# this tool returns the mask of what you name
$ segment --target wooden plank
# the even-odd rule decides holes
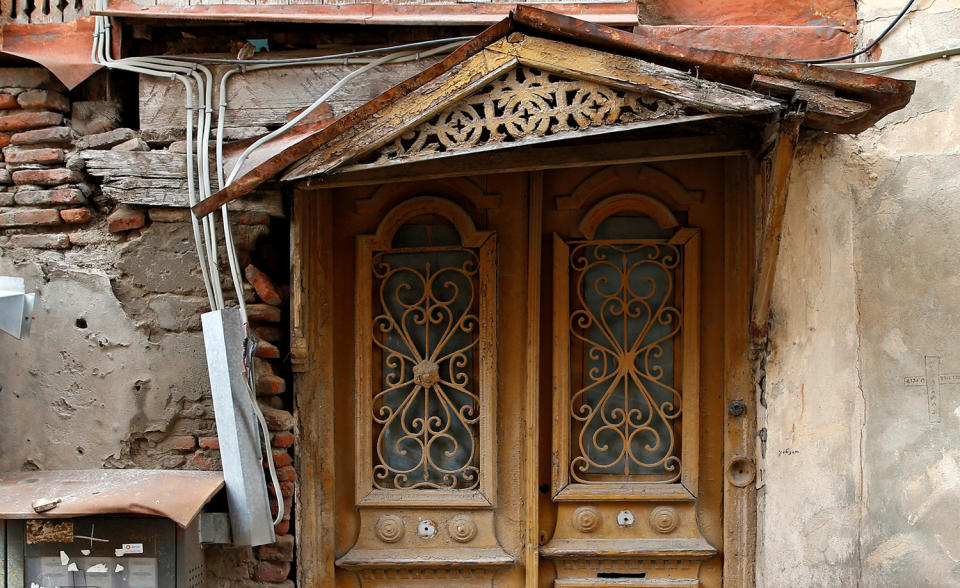
[[[517,57],[522,64],[578,79],[585,79],[631,91],[648,93],[674,100],[709,113],[753,114],[777,112],[781,107],[780,103],[753,92],[732,86],[700,79],[696,76],[638,59],[542,38],[515,33],[492,44],[488,49]]]
[[[709,136],[666,139],[615,141],[592,145],[531,146],[477,154],[469,154],[437,161],[421,162],[356,171],[347,168],[330,175],[309,177],[307,186],[352,186],[399,181],[432,179],[475,174],[515,172],[588,166],[731,156],[750,152],[755,144],[745,135],[709,135]]]
[[[724,255],[725,262],[724,295],[725,300],[724,331],[724,404],[725,408],[723,464],[729,464],[737,458],[755,459],[755,444],[757,421],[756,400],[752,385],[749,330],[750,296],[753,262],[753,183],[750,172],[751,162],[747,159],[730,157],[725,165],[725,232]],[[733,484],[725,479],[723,496],[724,544],[724,576],[727,586],[755,586],[756,529],[757,525],[756,486],[752,483],[742,486]],[[741,416],[731,415],[729,408],[733,402],[741,402],[744,411]]]
[[[516,65],[516,58],[485,49],[455,66],[443,74],[381,110],[375,115],[365,119],[293,166],[292,170],[282,177],[285,181],[324,173],[385,144],[410,128],[431,117],[442,109],[476,90]]]
[[[539,443],[540,347],[541,311],[540,307],[543,210],[543,172],[536,171],[529,174],[527,290],[526,390],[524,428],[525,453],[524,474],[524,513],[525,517],[524,540],[524,563],[526,575],[526,586],[538,586],[539,564]]]
[[[788,115],[781,123],[776,144],[773,151],[771,175],[768,186],[764,186],[764,207],[765,213],[762,222],[762,236],[759,251],[759,263],[751,313],[750,330],[755,342],[765,340],[767,332],[771,296],[787,199],[789,174],[792,166],[802,116]]]
[[[308,106],[347,74],[357,69],[358,65],[341,65],[301,66],[262,70],[232,75],[228,82],[228,107],[225,114],[225,127],[245,127],[278,126],[286,122],[288,114]],[[140,129],[182,129],[185,95],[182,83],[164,78],[141,76],[139,84]],[[357,78],[334,95],[328,102],[336,115],[356,108],[404,80],[439,61],[440,57],[430,57],[408,63],[380,66]],[[218,65],[212,67],[215,82],[213,89],[213,129],[217,128],[220,79],[232,66]],[[285,58],[287,52],[272,53],[270,58]],[[303,57],[302,53],[294,53],[294,57]]]
[[[767,94],[783,96],[793,104],[800,102],[805,103],[805,120],[822,124],[835,125],[858,119],[866,115],[871,109],[871,105],[865,102],[837,97],[834,88],[803,83],[791,80],[757,74],[752,79],[751,86]]]
[[[334,458],[335,454],[334,429],[333,323],[332,316],[333,288],[332,196],[327,192],[320,196],[296,192],[294,196],[294,221],[299,225],[293,235],[297,241],[291,244],[293,253],[300,261],[300,275],[295,281],[303,286],[297,296],[306,322],[306,371],[294,374],[294,411],[297,424],[296,463],[299,482],[296,487],[297,545],[297,584],[301,586],[331,586],[335,585],[334,550]]]

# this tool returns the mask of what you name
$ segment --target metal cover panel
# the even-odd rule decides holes
[[[77,471],[48,471],[14,472],[0,474],[0,518],[33,519],[74,517],[97,514],[135,514],[167,517],[184,528],[224,484],[222,472],[151,470],[81,470]],[[31,502],[41,498],[62,500],[53,509],[43,513],[35,513]]]

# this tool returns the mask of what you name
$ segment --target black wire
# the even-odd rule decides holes
[[[798,63],[815,64],[839,61],[856,57],[865,53],[871,49],[881,41],[899,22],[905,15],[914,3],[914,0],[909,0],[906,5],[897,16],[877,38],[866,47],[854,53],[837,57],[812,60],[790,60]]]

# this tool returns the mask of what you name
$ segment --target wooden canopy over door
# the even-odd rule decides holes
[[[743,155],[479,176],[297,192],[295,200],[295,337],[302,337],[306,353],[296,391],[301,432],[301,507],[318,503],[322,509],[298,514],[302,532],[317,533],[317,557],[308,554],[318,586],[721,586],[725,563],[731,585],[742,585],[751,555],[735,542],[753,532],[748,493],[739,504],[731,492],[724,519],[724,489],[748,486],[725,478],[725,463],[742,453],[750,427],[729,429],[736,442],[725,443],[726,397],[746,398],[749,251],[750,159]]]

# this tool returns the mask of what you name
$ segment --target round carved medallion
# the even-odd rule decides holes
[[[470,516],[459,514],[451,518],[448,524],[448,531],[452,539],[461,543],[466,543],[471,541],[476,537],[478,530],[476,523]]]
[[[592,506],[581,506],[574,511],[572,519],[574,528],[578,531],[584,533],[591,533],[599,527],[601,520],[601,514],[599,510]]]
[[[679,524],[679,513],[675,508],[667,506],[658,506],[651,511],[649,519],[649,523],[654,530],[663,534],[667,534],[675,530]]]
[[[384,542],[389,543],[394,543],[398,541],[403,537],[405,530],[402,518],[396,515],[387,514],[380,517],[377,521],[375,529],[375,533],[378,538]]]
[[[424,388],[429,389],[439,381],[439,365],[428,359],[426,359],[413,366],[413,370],[414,381],[420,386]]]

